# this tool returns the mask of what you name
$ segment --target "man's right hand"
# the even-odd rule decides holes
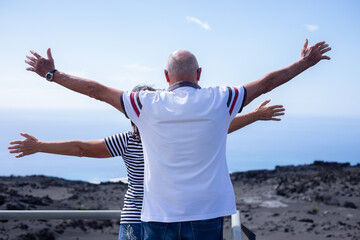
[[[45,77],[46,74],[54,69],[55,69],[54,60],[52,57],[51,53],[51,49],[49,48],[47,51],[47,55],[48,59],[45,58],[40,55],[36,52],[32,50],[30,51],[33,56],[35,57],[30,56],[26,56],[27,59],[24,61],[32,67],[30,67],[26,68],[26,70],[35,72],[42,77]]]

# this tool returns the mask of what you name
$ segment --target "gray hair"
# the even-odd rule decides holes
[[[132,90],[132,92],[138,92],[147,90],[150,91],[155,91],[157,90],[152,87],[147,85],[139,85],[135,86]]]

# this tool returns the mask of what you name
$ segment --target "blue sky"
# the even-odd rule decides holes
[[[0,175],[38,173],[63,176],[69,178],[93,179],[93,176],[80,177],[77,169],[85,169],[83,174],[97,175],[99,169],[104,173],[103,180],[111,175],[118,176],[119,160],[108,160],[107,164],[99,164],[98,160],[87,165],[83,163],[93,160],[83,159],[77,161],[59,156],[50,157],[40,154],[16,160],[6,150],[9,141],[20,138],[18,133],[26,131],[44,140],[81,139],[87,140],[100,138],[129,129],[128,121],[108,105],[70,91],[54,83],[50,83],[31,72],[26,71],[25,56],[32,49],[45,56],[47,47],[52,48],[56,68],[67,73],[95,80],[107,85],[128,91],[138,84],[147,84],[159,88],[168,88],[163,73],[168,55],[176,49],[188,49],[196,55],[202,68],[201,86],[225,85],[232,86],[241,85],[259,78],[269,72],[287,66],[300,58],[300,52],[305,39],[309,39],[310,45],[323,40],[327,41],[333,49],[328,54],[333,60],[321,62],[285,85],[257,99],[244,109],[244,113],[252,110],[266,99],[272,99],[273,104],[283,104],[286,108],[286,115],[280,123],[263,123],[246,128],[243,133],[229,137],[229,157],[236,160],[245,148],[237,146],[238,142],[247,143],[246,150],[249,154],[258,152],[260,161],[271,158],[269,165],[256,164],[255,168],[303,162],[310,162],[319,159],[357,162],[359,134],[360,102],[360,59],[360,2],[355,0],[283,1],[92,1],[18,1],[0,1],[0,47],[1,51],[0,66],[0,119],[7,123],[1,126],[0,149],[2,168]],[[73,176],[66,170],[61,174],[56,173],[58,169],[67,169],[68,164],[73,167]],[[241,136],[249,136],[254,139],[251,144]],[[291,144],[290,149],[282,149],[282,144]],[[297,135],[300,127],[304,131],[300,139]],[[326,124],[322,124],[323,119],[329,119]],[[310,151],[308,157],[303,149]],[[356,119],[347,122],[341,119]],[[346,152],[352,156],[346,159]]]
[[[299,59],[301,48],[306,37],[311,44],[323,40],[327,41],[333,49],[328,55],[333,59],[322,62],[284,86],[258,99],[247,109],[253,108],[263,100],[271,98],[274,103],[285,104],[288,114],[360,117],[360,108],[356,107],[360,101],[359,69],[360,3],[356,1],[218,1],[101,1],[14,1],[0,1],[0,20],[1,44],[0,75],[2,87],[0,91],[0,112],[4,109],[47,109],[51,108],[66,109],[99,109],[108,108],[104,104],[74,93],[48,82],[32,73],[25,71],[24,57],[32,48],[44,56],[47,48],[51,46],[56,66],[59,70],[72,74],[92,79],[117,88],[128,90],[137,84],[149,84],[159,88],[167,88],[163,72],[168,54],[177,49],[188,49],[194,53],[204,70],[200,84],[204,86],[217,85],[240,85],[255,80],[269,72],[288,65]]]

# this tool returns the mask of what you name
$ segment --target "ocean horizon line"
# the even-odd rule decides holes
[[[277,169],[292,167],[296,167],[316,165],[323,165],[330,166],[328,165],[339,166],[346,166],[353,167],[360,166],[360,162],[355,164],[351,164],[350,162],[328,161],[320,160],[315,160],[311,163],[303,164],[298,164],[276,165],[274,168],[270,169],[265,168],[253,169],[241,171],[229,171],[229,174],[245,173],[249,172],[274,171]],[[68,181],[77,181],[86,182],[94,184],[113,183],[122,182],[120,183],[128,184],[128,177],[110,178],[108,180],[104,180],[100,181],[96,180],[92,181],[92,180],[66,178],[61,176],[41,174],[29,174],[21,175],[12,174],[8,175],[0,175],[0,178],[4,177],[5,178],[31,177],[45,177],[62,179]]]

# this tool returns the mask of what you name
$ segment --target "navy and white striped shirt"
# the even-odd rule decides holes
[[[113,157],[117,156],[121,156],[125,163],[127,169],[128,181],[128,189],[125,195],[124,202],[124,206],[122,210],[121,217],[121,224],[141,223],[140,217],[142,208],[143,196],[144,168],[144,161],[143,150],[141,141],[137,138],[130,132],[123,133],[104,138],[105,143],[108,150]]]

